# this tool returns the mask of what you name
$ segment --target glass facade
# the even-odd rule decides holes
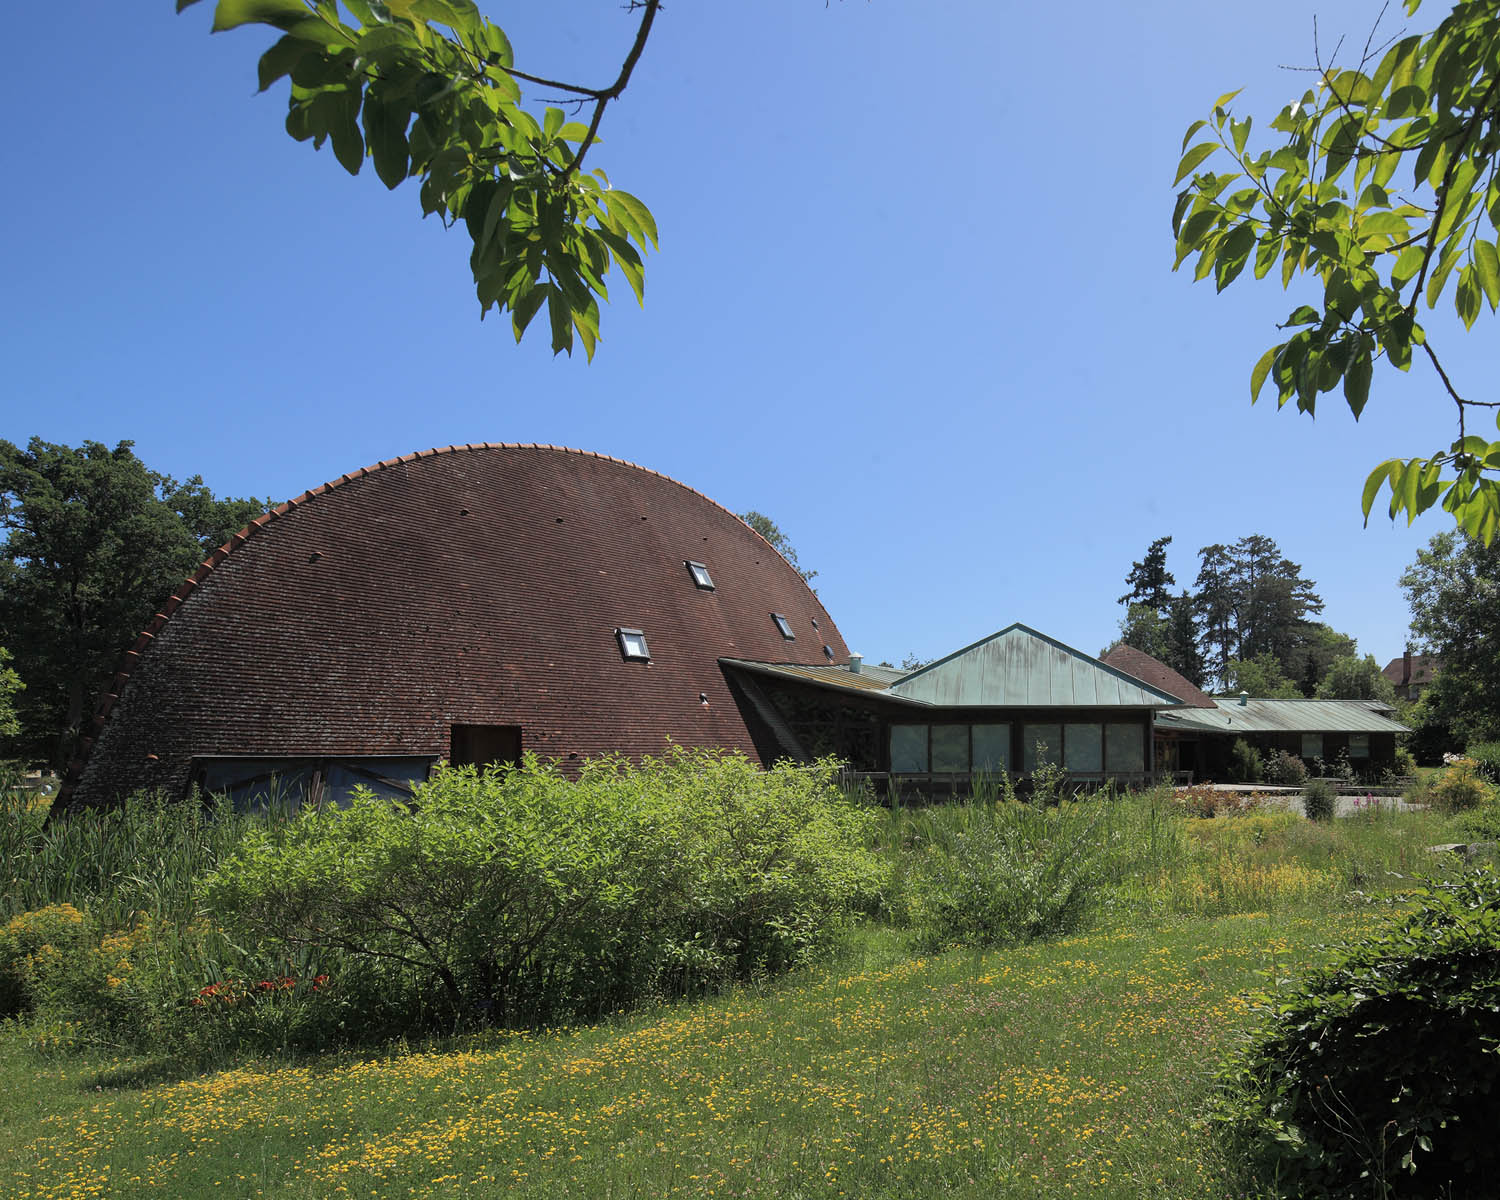
[[[357,788],[365,787],[378,797],[395,800],[408,800],[415,784],[426,779],[434,759],[430,756],[383,756],[356,758],[219,758],[200,760],[195,764],[194,781],[203,793],[226,796],[237,813],[264,813],[275,810],[294,811],[309,804],[348,807]]]
[[[892,725],[890,731],[890,770],[894,773],[926,773],[928,769],[928,727],[924,725]]]
[[[1081,773],[1100,773],[1104,770],[1103,751],[1103,727],[1097,724],[1071,723],[1064,728],[1064,766],[1067,771]]]
[[[1319,733],[1304,733],[1301,737],[1301,757],[1306,759],[1323,758],[1323,735]]]
[[[1025,724],[1022,730],[1022,756],[1024,773],[1031,774],[1037,766],[1045,763],[1060,764],[1062,757],[1062,726],[1058,724]]]
[[[1145,728],[1141,723],[1121,723],[1105,724],[1105,748],[1107,769],[1112,772],[1142,772],[1146,771],[1145,748]]]
[[[933,772],[968,773],[970,769],[969,742],[969,727],[965,725],[935,725],[931,727],[931,768]]]
[[[1031,774],[1041,762],[1060,765],[1070,773],[1082,775],[1141,774],[1147,770],[1146,725],[1142,722],[1072,722],[1064,723],[1028,723],[1019,727],[1022,741],[1020,773]],[[899,774],[995,774],[1017,770],[1012,757],[1013,724],[999,722],[970,724],[890,725],[890,771]]]
[[[1351,759],[1368,759],[1370,755],[1370,739],[1368,733],[1351,733],[1349,737],[1349,754]]]
[[[975,772],[999,774],[1010,769],[1010,746],[1011,726],[1007,724],[977,724],[972,727],[972,752],[973,768]]]

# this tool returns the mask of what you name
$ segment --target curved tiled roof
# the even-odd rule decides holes
[[[1101,657],[1101,661],[1181,700],[1186,707],[1214,709],[1215,702],[1179,673],[1148,654],[1124,643],[1119,643]]]
[[[510,572],[526,575],[527,545],[511,545],[528,539],[547,544],[554,577],[520,578],[505,598],[524,609],[529,601],[509,595],[536,586],[548,594],[542,607],[551,613],[566,607],[566,597],[555,594],[556,572],[566,557],[554,552],[565,533],[544,531],[526,522],[526,507],[575,491],[567,506],[574,526],[568,531],[602,557],[609,557],[614,539],[623,547],[643,547],[640,536],[619,538],[609,505],[658,506],[672,530],[673,554],[696,559],[686,540],[686,526],[707,523],[718,542],[727,536],[736,545],[732,557],[765,568],[756,577],[776,594],[762,598],[770,604],[823,618],[822,635],[805,636],[799,649],[809,662],[823,662],[822,645],[828,641],[840,655],[847,653],[833,623],[799,575],[773,547],[735,515],[700,492],[665,475],[612,456],[552,445],[511,443],[470,443],[426,450],[389,459],[330,480],[263,514],[214,551],[168,600],[122,658],[120,668],[97,709],[92,732],[70,777],[70,785],[85,777],[94,746],[139,675],[155,646],[172,634],[179,613],[205,591],[224,591],[219,582],[228,568],[245,562],[249,547],[263,546],[275,531],[310,524],[305,514],[324,512],[337,496],[365,495],[371,487],[396,498],[386,512],[375,501],[334,505],[342,510],[337,520],[354,520],[357,527],[348,533],[373,557],[394,546],[421,559],[438,574],[465,564],[450,561],[455,554],[466,561],[470,554],[495,571],[495,555],[471,547],[439,521],[434,525],[407,483],[407,475],[416,472],[446,500],[454,489],[477,488],[489,510],[485,536],[517,550],[502,563]],[[781,655],[780,636],[751,648],[739,643],[758,640],[764,630],[737,636],[731,631],[724,646],[713,646],[715,659],[721,654]],[[673,590],[689,579],[684,568],[677,579],[670,562],[661,562],[661,578]],[[745,623],[744,597],[727,597],[721,607],[736,609],[738,623]],[[627,564],[620,564],[632,578],[638,597],[651,586]],[[596,604],[609,604],[610,593],[595,586],[583,588]],[[486,476],[497,472],[525,481],[514,490]],[[212,655],[205,652],[194,661],[199,672],[212,670]],[[254,592],[243,603],[264,608],[267,595]],[[442,550],[426,549],[422,539],[432,534],[444,544]],[[584,475],[607,473],[614,482],[585,482]],[[629,624],[629,612],[620,612],[609,624]],[[279,583],[293,579],[282,563]],[[265,580],[237,587],[268,586]],[[362,583],[346,570],[347,582]],[[700,544],[711,539],[699,529]],[[380,579],[371,577],[370,586],[379,588]],[[746,587],[743,571],[737,586]],[[237,574],[254,574],[248,566]],[[650,513],[638,513],[644,523]],[[500,594],[490,588],[491,600]]]

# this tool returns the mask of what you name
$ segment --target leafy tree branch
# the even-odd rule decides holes
[[[214,32],[252,24],[268,25],[281,35],[258,62],[260,91],[289,77],[287,131],[296,140],[331,145],[336,160],[353,175],[370,159],[381,182],[392,190],[408,178],[419,179],[422,210],[450,226],[463,222],[473,242],[470,264],[482,316],[495,306],[508,313],[517,342],[545,304],[554,353],[571,352],[576,340],[591,360],[599,338],[599,300],[609,299],[605,277],[617,267],[639,302],[644,297],[644,253],[657,246],[657,227],[642,201],[611,184],[602,170],[584,171],[584,158],[598,139],[606,106],[624,93],[649,38],[661,0],[631,0],[629,11],[640,13],[635,36],[614,81],[601,88],[563,82],[517,70],[508,36],[467,0],[217,0]],[[522,106],[519,80],[571,94],[594,106],[588,125],[569,120],[561,108],[546,106],[539,119]],[[177,0],[178,12],[200,0]]]
[[[1185,135],[1176,182],[1185,184],[1175,207],[1176,269],[1196,254],[1195,280],[1213,276],[1220,292],[1250,267],[1262,279],[1279,263],[1282,285],[1309,274],[1324,285],[1320,305],[1299,304],[1280,328],[1296,332],[1264,353],[1251,372],[1252,401],[1271,380],[1281,407],[1294,398],[1299,410],[1313,415],[1320,395],[1338,388],[1357,420],[1368,400],[1376,361],[1409,371],[1414,347],[1421,347],[1456,415],[1457,438],[1430,456],[1382,462],[1369,474],[1362,498],[1366,520],[1381,489],[1389,489],[1389,515],[1405,512],[1409,521],[1439,503],[1467,533],[1489,544],[1500,527],[1500,444],[1470,433],[1471,410],[1500,409],[1500,400],[1477,399],[1455,381],[1417,315],[1420,300],[1433,310],[1451,283],[1455,312],[1469,330],[1486,304],[1494,313],[1500,297],[1500,0],[1462,0],[1432,33],[1379,40],[1377,20],[1354,67],[1338,64],[1341,42],[1326,64],[1315,44],[1317,85],[1280,111],[1269,127],[1285,137],[1280,146],[1250,150],[1251,118],[1234,116],[1227,93]],[[1200,170],[1214,156],[1228,157],[1235,169],[1224,172]],[[1405,0],[1410,15],[1422,0]]]

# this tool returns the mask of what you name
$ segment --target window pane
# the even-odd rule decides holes
[[[356,787],[365,786],[379,798],[409,800],[413,784],[426,779],[431,759],[424,757],[383,758],[330,760],[327,766],[324,802],[342,808],[350,804]]]
[[[691,573],[696,586],[705,590],[714,590],[715,586],[708,568],[704,564],[688,560],[687,565]]]
[[[258,814],[274,811],[294,811],[306,804],[313,777],[313,763],[307,760],[277,759],[242,759],[238,760],[209,760],[199,765],[198,776],[199,787],[208,794],[226,794],[236,812]]]
[[[1039,763],[1059,763],[1061,758],[1062,726],[1057,724],[1028,724],[1023,727],[1023,767],[1025,773],[1030,774]],[[1043,748],[1039,758],[1038,751],[1039,742]]]
[[[1102,726],[1097,724],[1079,724],[1071,723],[1066,726],[1064,739],[1065,755],[1064,767],[1069,771],[1095,773],[1103,771],[1103,759]]]
[[[937,772],[967,773],[969,769],[968,725],[937,725],[932,727],[932,771]]]
[[[896,773],[926,773],[928,769],[928,727],[924,725],[892,725],[891,730],[891,772]]]
[[[974,772],[988,772],[996,774],[1010,769],[1010,724],[986,724],[972,726],[973,766]]]
[[[1107,769],[1112,772],[1145,772],[1144,726],[1136,723],[1111,723],[1106,726],[1106,759]]]
[[[1349,752],[1351,759],[1368,759],[1370,755],[1369,733],[1351,733],[1349,739]]]
[[[1323,758],[1323,734],[1306,734],[1302,735],[1301,757],[1305,759]]]

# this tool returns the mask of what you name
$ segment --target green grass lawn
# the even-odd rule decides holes
[[[1215,1063],[1250,1017],[1246,994],[1319,955],[1317,945],[1370,927],[1378,911],[1302,908],[1296,913],[1184,919],[1146,930],[1116,930],[1013,950],[904,959],[891,932],[870,932],[854,964],[772,987],[634,1015],[604,1026],[531,1035],[486,1035],[438,1049],[380,1058],[333,1057],[289,1065],[253,1064],[199,1078],[150,1083],[151,1064],[36,1058],[13,1026],[0,1037],[0,1194],[21,1199],[84,1196],[514,1196],[1217,1197],[1241,1194],[1201,1120]]]

